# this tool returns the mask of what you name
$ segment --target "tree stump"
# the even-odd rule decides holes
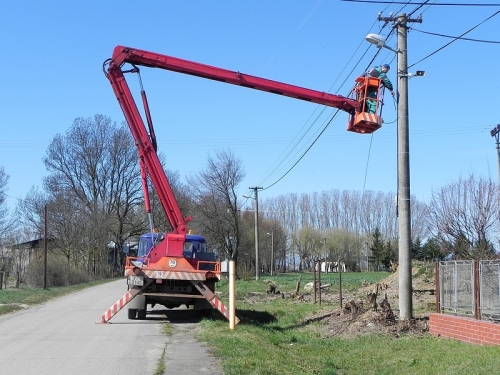
[[[269,283],[268,288],[266,292],[268,293],[266,294],[277,294],[281,293],[277,290],[277,286],[273,283]]]
[[[386,293],[384,298],[380,304],[381,310],[381,316],[384,320],[389,321],[393,321],[395,320],[395,316],[392,310],[387,298],[387,294]]]
[[[354,300],[350,300],[344,307],[342,311],[342,314],[348,314],[355,315],[359,312],[357,311],[361,311],[362,307],[361,305],[356,303]]]
[[[391,260],[390,262],[390,268],[393,273],[395,273],[398,269],[398,263],[393,263]]]
[[[371,310],[377,311],[378,305],[376,299],[377,301],[378,292],[379,288],[379,284],[377,283],[374,290],[371,292],[367,293],[367,297],[371,308],[373,309]]]

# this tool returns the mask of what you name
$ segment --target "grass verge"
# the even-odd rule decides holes
[[[350,338],[327,337],[325,332],[328,328],[323,322],[308,318],[315,314],[332,312],[336,307],[297,301],[290,299],[277,299],[270,301],[260,302],[253,299],[250,304],[241,297],[255,290],[261,292],[265,290],[266,281],[239,281],[237,283],[237,316],[242,320],[235,330],[229,330],[228,324],[224,319],[216,317],[202,321],[199,339],[206,342],[213,350],[213,354],[221,359],[225,375],[290,375],[313,374],[318,375],[375,374],[379,375],[390,374],[483,374],[496,373],[500,365],[500,346],[478,346],[464,343],[454,340],[435,338],[430,335],[417,336],[405,335],[389,335],[375,334]],[[295,283],[282,281],[278,277],[272,281],[289,290]],[[344,274],[344,280],[348,279],[348,274]],[[224,285],[221,292],[225,294]],[[352,288],[355,283],[352,279]]]

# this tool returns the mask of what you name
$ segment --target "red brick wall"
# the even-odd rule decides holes
[[[451,315],[435,313],[431,313],[429,317],[429,331],[431,335],[457,339],[461,341],[483,345],[500,345],[500,324],[489,321],[478,320],[471,318],[459,317]]]

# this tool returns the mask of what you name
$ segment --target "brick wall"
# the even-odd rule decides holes
[[[429,315],[429,331],[431,335],[457,339],[461,341],[483,345],[500,345],[500,324],[489,321],[478,320],[471,318],[459,317],[451,315],[435,313]]]

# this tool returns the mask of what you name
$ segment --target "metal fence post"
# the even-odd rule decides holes
[[[440,302],[441,301],[440,294],[440,274],[439,276],[440,268],[440,264],[439,262],[435,262],[435,289],[436,311],[437,313],[441,313],[441,309]]]

